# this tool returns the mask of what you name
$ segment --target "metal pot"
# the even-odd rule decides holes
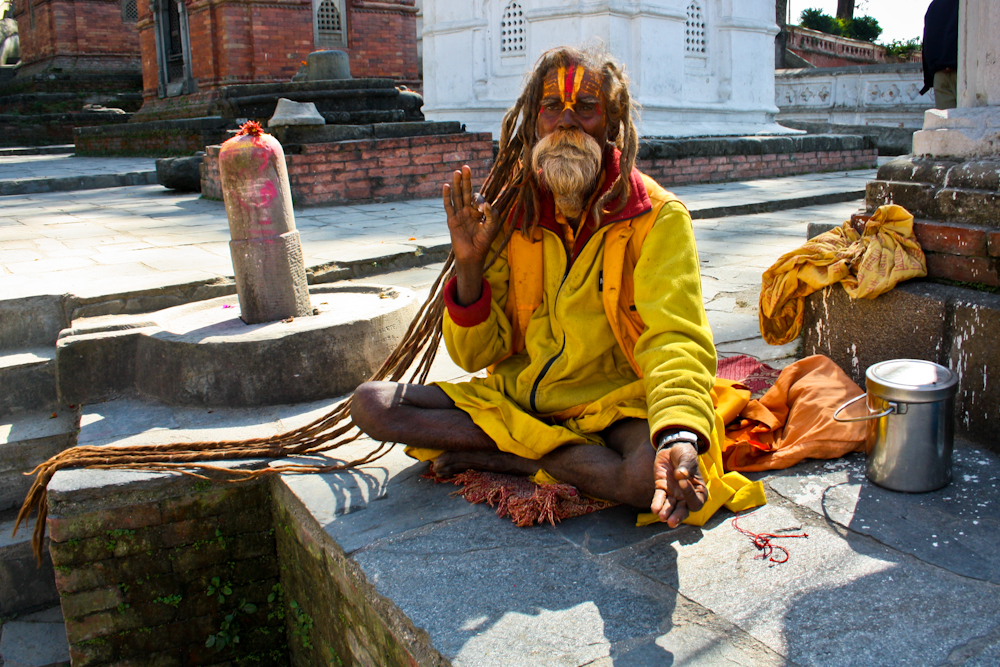
[[[944,366],[924,360],[900,359],[880,362],[869,367],[866,372],[866,393],[844,403],[834,413],[834,419],[841,422],[870,421],[866,441],[867,448],[866,475],[872,482],[888,489],[907,492],[928,492],[947,486],[952,480],[952,456],[954,433],[954,407],[958,376]],[[866,397],[869,415],[842,419],[839,414],[849,406]]]

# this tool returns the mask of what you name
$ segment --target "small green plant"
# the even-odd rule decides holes
[[[267,600],[268,604],[273,606],[273,610],[268,615],[268,621],[276,618],[283,621],[285,614],[283,600],[283,590],[281,584],[277,583],[272,588],[272,592],[268,595]]]
[[[197,492],[203,492],[208,489],[211,485],[210,481],[205,480],[201,480],[194,484],[194,490]]]
[[[152,601],[155,603],[159,603],[171,606],[173,606],[175,609],[184,598],[179,593],[174,595],[164,596],[158,597]]]
[[[124,612],[125,610],[130,608],[130,604],[122,602],[124,603],[119,603],[117,606],[117,611],[120,613]]]
[[[214,648],[218,651],[222,651],[225,647],[238,644],[240,640],[239,634],[240,628],[238,620],[240,615],[246,615],[255,613],[257,609],[256,605],[249,603],[243,598],[236,609],[225,616],[218,632],[210,635],[206,641],[206,647],[210,648]]]
[[[313,618],[301,608],[296,601],[292,600],[289,605],[293,614],[295,623],[292,632],[293,636],[297,637],[304,648],[309,649],[313,648],[310,638],[311,630],[313,626]]]
[[[118,584],[119,589],[121,590],[123,594],[127,594],[130,588],[130,585],[123,583],[119,583],[121,584]]]
[[[105,543],[105,548],[110,552],[114,551],[118,543],[118,541],[126,537],[131,537],[135,535],[135,530],[128,530],[123,529],[119,530],[110,530],[106,532],[109,538]]]
[[[80,539],[76,538],[72,538],[66,541],[67,545],[74,547],[78,546],[80,543]]]
[[[222,583],[220,577],[213,577],[208,588],[206,593],[209,597],[213,596],[217,596],[218,602],[222,605],[225,601],[227,596],[232,595],[232,583],[228,582]]]

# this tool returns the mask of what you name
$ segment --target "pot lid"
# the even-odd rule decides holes
[[[945,367],[930,361],[908,359],[898,359],[881,362],[870,366],[865,374],[868,391],[887,400],[918,402],[936,401],[953,395],[957,389],[958,375]]]

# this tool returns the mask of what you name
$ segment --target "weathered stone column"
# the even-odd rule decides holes
[[[959,47],[957,89],[958,108],[947,110],[927,110],[923,130],[913,134],[913,153],[921,156],[996,159],[1000,154],[1000,39],[1000,4],[993,0],[962,0],[959,12]]]
[[[282,147],[276,139],[261,131],[258,123],[247,123],[237,136],[225,142],[220,149],[219,160],[222,190],[232,238],[230,245],[242,317],[248,325],[310,314],[311,307],[299,235],[295,226],[289,182]]]

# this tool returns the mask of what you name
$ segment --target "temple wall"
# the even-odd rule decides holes
[[[115,72],[135,70],[139,68],[139,44],[136,23],[123,21],[121,1],[115,0],[18,0],[14,15],[19,27],[21,58],[20,77],[51,69],[66,71],[108,71]]]
[[[777,30],[773,2],[753,0],[738,3],[719,0],[654,0],[640,4],[605,1],[569,5],[548,0],[425,0],[423,11],[424,114],[431,120],[461,120],[470,130],[498,132],[503,112],[514,103],[526,74],[542,52],[557,45],[584,45],[598,41],[627,67],[633,98],[643,107],[639,129],[644,136],[730,135],[791,132],[775,124],[773,50]]]
[[[372,8],[371,4],[384,5],[389,3],[356,3],[349,11],[349,40],[346,50],[350,54],[352,76],[356,78],[371,77],[382,77],[414,82],[420,78],[417,62],[417,41],[416,16],[412,0],[407,0],[398,5],[400,10]]]

